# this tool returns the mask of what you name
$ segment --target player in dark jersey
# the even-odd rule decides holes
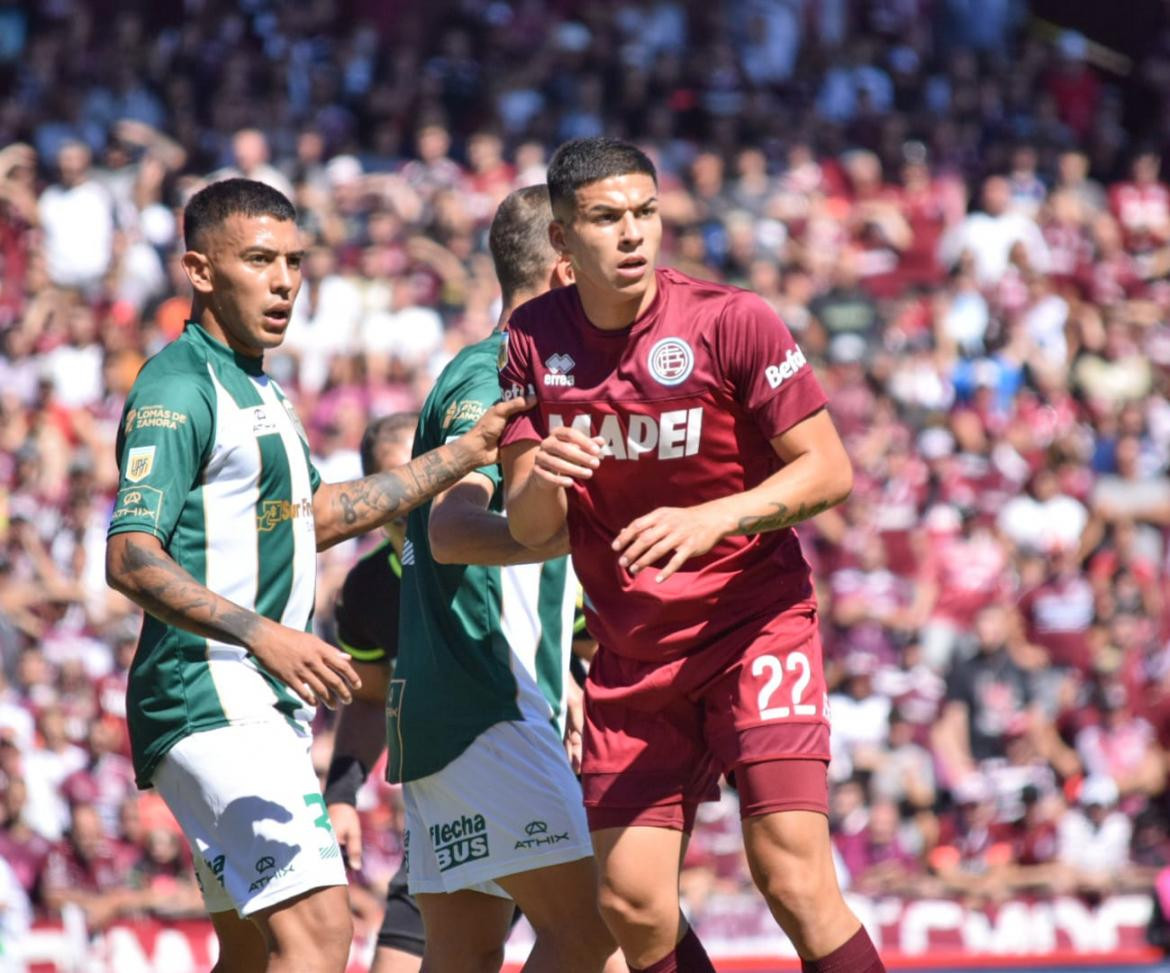
[[[583,785],[601,875],[600,906],[634,971],[713,971],[710,960],[679,912],[678,869],[698,803],[715,795],[720,773],[735,771],[746,850],[754,880],[810,972],[876,973],[885,969],[868,936],[841,896],[833,870],[827,818],[828,712],[812,583],[792,526],[843,500],[852,488],[852,469],[809,363],[773,310],[752,293],[654,268],[662,233],[654,166],[635,146],[603,138],[574,140],[560,147],[550,166],[551,240],[572,265],[577,285],[539,297],[514,313],[501,381],[505,396],[537,394],[538,408],[511,422],[502,451],[510,529],[518,541],[535,547],[568,524],[573,559],[588,597],[588,623],[600,646],[587,679]]]

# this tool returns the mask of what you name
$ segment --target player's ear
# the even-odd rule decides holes
[[[212,292],[212,278],[210,262],[206,255],[198,251],[188,249],[181,258],[181,265],[196,292],[206,294]]]
[[[549,242],[558,255],[563,260],[568,260],[568,249],[564,224],[560,219],[555,219],[549,223],[548,234]]]
[[[567,256],[559,256],[553,265],[550,276],[550,287],[553,288],[568,286],[575,283],[575,275],[571,264]]]

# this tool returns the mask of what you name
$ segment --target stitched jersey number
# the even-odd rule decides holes
[[[801,702],[811,679],[811,665],[806,653],[794,651],[787,654],[786,668],[790,674],[800,671],[791,689],[791,705],[770,706],[772,698],[783,684],[785,665],[774,655],[760,655],[753,660],[751,671],[753,676],[759,677],[767,673],[768,677],[757,696],[757,703],[761,718],[766,719],[788,718],[793,715],[806,716],[816,714],[816,705]]]

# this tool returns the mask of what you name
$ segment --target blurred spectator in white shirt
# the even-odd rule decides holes
[[[44,250],[50,282],[59,286],[75,288],[93,296],[110,268],[113,257],[115,232],[113,200],[107,190],[91,176],[92,153],[82,142],[72,141],[62,146],[56,158],[60,180],[42,193],[38,206],[38,216],[44,235]]]
[[[982,210],[971,213],[960,223],[945,234],[940,242],[939,257],[944,266],[952,267],[959,263],[965,254],[969,254],[979,286],[993,285],[1007,270],[1012,247],[1021,242],[1027,250],[1030,266],[1041,273],[1048,270],[1048,248],[1038,225],[1031,217],[1012,208],[1011,185],[1004,176],[991,176],[984,180],[981,197]]]

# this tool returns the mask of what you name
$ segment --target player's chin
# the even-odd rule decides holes
[[[652,277],[652,266],[648,263],[633,266],[614,268],[610,275],[610,282],[613,287],[631,295],[643,293],[647,288]]]
[[[284,340],[288,327],[288,320],[273,319],[266,316],[262,318],[254,333],[258,343],[265,348],[274,348],[279,346]]]

